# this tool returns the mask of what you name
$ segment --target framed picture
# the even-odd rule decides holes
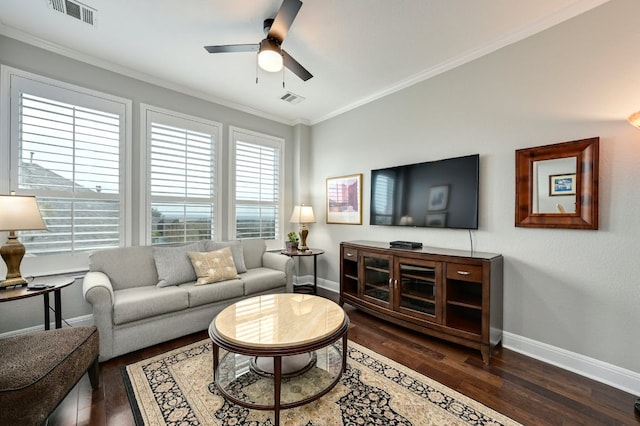
[[[571,174],[553,175],[549,176],[549,192],[550,196],[575,195],[576,193],[576,173]]]
[[[362,225],[362,174],[355,174],[339,177],[327,178],[326,183],[327,211],[326,220],[328,224],[347,224]]]
[[[429,188],[427,210],[430,211],[435,211],[447,209],[449,189],[449,185],[441,185],[439,186],[433,186]]]
[[[446,222],[447,214],[446,212],[442,213],[435,213],[427,214],[426,217],[426,226],[431,227],[440,227],[444,228],[446,226]]]

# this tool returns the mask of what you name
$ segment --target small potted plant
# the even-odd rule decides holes
[[[288,240],[286,243],[286,248],[288,252],[296,252],[298,249],[299,239],[297,233],[293,231],[290,231],[287,236]]]

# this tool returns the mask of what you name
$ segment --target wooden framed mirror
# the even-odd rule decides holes
[[[585,229],[598,229],[598,183],[599,137],[517,150],[516,151],[516,188],[515,225],[519,227]]]

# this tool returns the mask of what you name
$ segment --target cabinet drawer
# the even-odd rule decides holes
[[[343,253],[343,257],[346,259],[356,261],[358,260],[358,254],[357,249],[345,247]]]
[[[475,282],[482,282],[482,266],[467,265],[463,264],[448,263],[446,267],[446,276],[448,279],[452,279]]]

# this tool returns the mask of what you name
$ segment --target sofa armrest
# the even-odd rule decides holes
[[[284,272],[286,275],[286,292],[293,293],[294,262],[291,257],[279,253],[271,252],[264,252],[262,258],[262,263],[264,267]]]
[[[108,276],[102,272],[90,271],[84,276],[82,288],[84,299],[93,306],[93,320],[99,331],[100,345],[100,359],[110,359],[113,351],[113,315],[114,291],[110,280]]]

